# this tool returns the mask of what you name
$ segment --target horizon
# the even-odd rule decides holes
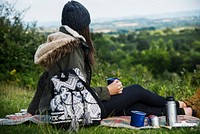
[[[200,1],[198,0],[167,0],[169,1],[163,0],[122,0],[124,1],[118,0],[86,0],[88,1],[82,0],[76,0],[85,6],[88,10],[90,13],[92,22],[97,21],[95,20],[112,19],[121,18],[135,16],[143,16],[169,13],[180,12],[195,10],[200,10]],[[52,0],[2,0],[0,3],[5,2],[5,1],[15,5],[13,6],[18,10],[30,9],[24,14],[24,21],[31,22],[35,21],[39,22],[56,21],[60,21],[61,19],[61,13],[63,6],[70,0],[58,0],[60,1]]]
[[[104,23],[108,23],[114,21],[122,21],[127,20],[140,19],[144,18],[145,19],[158,19],[175,18],[186,17],[195,16],[199,16],[200,18],[200,10],[190,10],[188,11],[182,11],[170,13],[151,14],[150,15],[140,16],[129,16],[117,18],[106,18],[96,19],[91,22],[91,24]],[[40,26],[45,27],[51,27],[58,26],[62,23],[58,20],[54,20],[56,21],[37,21],[37,24],[40,28]]]

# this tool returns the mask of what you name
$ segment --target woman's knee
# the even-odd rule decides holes
[[[141,85],[137,84],[134,84],[130,86],[134,87],[132,88],[139,89],[144,89]]]
[[[143,90],[145,90],[141,85],[137,84],[132,84],[134,85],[131,85],[125,88],[127,91],[127,92],[131,93],[135,93],[133,94],[138,93],[142,93]]]
[[[144,89],[141,85],[137,84],[134,84],[128,87],[128,88],[136,90],[143,90]]]

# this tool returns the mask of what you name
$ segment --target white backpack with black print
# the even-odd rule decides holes
[[[52,124],[65,123],[69,123],[69,128],[70,130],[74,130],[78,131],[79,125],[82,125],[99,124],[102,116],[102,110],[103,106],[102,106],[101,102],[96,94],[86,83],[82,73],[81,72],[78,68],[74,68],[69,70],[65,72],[61,72],[57,75],[53,76],[51,80],[53,84],[53,97],[50,103],[51,113],[50,117],[50,121]]]

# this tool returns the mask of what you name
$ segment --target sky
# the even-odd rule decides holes
[[[87,8],[90,13],[92,21],[96,20],[100,20],[102,18],[106,19],[107,18],[118,18],[134,16],[140,16],[165,13],[170,13],[182,11],[199,10],[200,10],[200,0],[76,0],[81,3]],[[26,21],[60,21],[61,17],[62,7],[70,0],[1,0],[0,3],[7,1],[8,2],[15,5],[15,8],[20,11],[29,8],[26,12],[24,17],[23,20]]]

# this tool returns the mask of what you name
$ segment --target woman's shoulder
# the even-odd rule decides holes
[[[48,34],[47,42],[43,43],[45,44],[40,45],[36,51],[34,58],[34,62],[35,64],[39,64],[45,66],[52,66],[50,65],[51,63],[52,65],[53,61],[58,61],[64,55],[67,53],[69,53],[73,52],[75,48],[79,48],[80,46],[80,39],[74,37],[70,35],[60,32],[56,32],[49,35]]]

